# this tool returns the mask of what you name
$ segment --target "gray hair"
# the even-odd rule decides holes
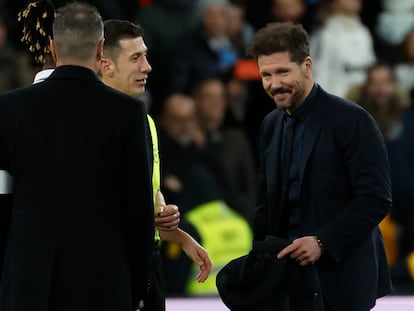
[[[95,7],[85,3],[74,1],[62,7],[57,10],[55,19],[53,23],[53,38],[56,44],[57,55],[61,58],[67,58],[85,61],[93,58],[96,54],[96,49],[100,40],[102,40],[104,35],[104,31],[102,18],[99,12]]]

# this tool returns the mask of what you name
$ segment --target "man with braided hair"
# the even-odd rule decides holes
[[[52,73],[56,65],[50,50],[50,42],[53,38],[52,24],[55,16],[55,12],[58,7],[63,5],[63,1],[40,0],[36,1],[29,1],[25,7],[18,14],[18,20],[23,26],[21,41],[28,47],[29,51],[33,54],[35,62],[42,65],[42,70],[35,75],[34,82],[35,83],[43,81]]]

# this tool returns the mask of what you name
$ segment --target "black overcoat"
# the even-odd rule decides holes
[[[11,216],[8,222],[9,228],[2,270],[0,311],[88,310],[129,311],[133,309],[133,304],[144,297],[148,281],[153,244],[154,228],[149,132],[146,114],[143,104],[137,100],[104,85],[93,71],[83,67],[73,66],[59,66],[45,82],[9,92],[0,96],[0,169],[9,171],[13,179],[13,204]]]
[[[305,123],[303,157],[300,167],[300,197],[301,227],[303,235],[317,235],[325,246],[326,251],[316,265],[325,299],[335,311],[368,310],[374,306],[376,298],[391,292],[391,285],[382,238],[377,225],[390,210],[392,204],[390,174],[385,144],[375,122],[366,111],[354,103],[329,94],[319,87],[312,109]],[[283,110],[275,109],[264,118],[261,141],[261,160],[258,179],[258,202],[256,208],[254,223],[254,235],[256,240],[262,240],[268,234],[278,235],[282,210],[279,174],[280,135],[283,125]]]

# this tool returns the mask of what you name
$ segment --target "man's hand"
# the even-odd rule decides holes
[[[314,264],[319,259],[322,254],[322,250],[320,246],[314,236],[306,236],[293,240],[292,244],[289,245],[283,249],[277,254],[277,258],[281,259],[287,255],[289,255],[293,259],[301,266],[305,266]]]
[[[196,277],[197,282],[204,282],[208,277],[211,272],[212,267],[212,263],[207,251],[207,250],[202,247],[197,241],[187,234],[188,238],[182,243],[182,248],[188,257],[192,259],[192,261],[200,267],[199,273]]]
[[[155,207],[156,205],[155,225],[159,230],[168,231],[172,231],[177,229],[180,222],[180,214],[177,205],[166,205],[164,197],[160,190],[156,193]]]
[[[175,205],[165,205],[158,210],[158,212],[155,217],[155,224],[157,228],[157,229],[165,231],[172,231],[177,229],[180,222],[180,213],[177,206]]]

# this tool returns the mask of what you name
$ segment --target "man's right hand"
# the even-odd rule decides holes
[[[180,213],[178,207],[175,205],[166,205],[164,197],[160,190],[156,195],[155,205],[156,205],[155,226],[156,224],[157,229],[165,231],[172,231],[177,229],[179,225],[180,221]]]
[[[179,225],[180,221],[180,213],[178,207],[175,205],[164,205],[158,212],[155,217],[155,224],[157,228],[157,229],[165,231],[172,231],[177,229]]]

